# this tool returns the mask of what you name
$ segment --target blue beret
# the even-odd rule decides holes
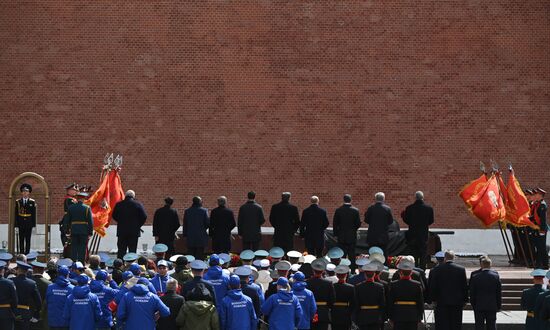
[[[237,268],[236,268],[234,272],[235,275],[240,276],[250,276],[252,273],[252,269],[248,267],[241,266]]]
[[[190,264],[191,268],[192,269],[199,270],[203,270],[208,268],[207,264],[204,261],[200,260],[195,260]]]
[[[160,243],[159,244],[155,244],[152,248],[153,252],[156,253],[162,253],[167,252],[168,248],[167,245]]]
[[[254,259],[254,252],[251,250],[245,250],[240,253],[240,259],[245,260],[250,260]]]
[[[344,252],[341,248],[337,247],[334,247],[330,249],[327,254],[330,259],[338,259],[343,257],[344,256]]]
[[[269,256],[271,256],[273,258],[282,258],[284,255],[284,251],[282,248],[278,247],[274,247],[269,250]]]

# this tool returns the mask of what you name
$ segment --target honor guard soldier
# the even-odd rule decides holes
[[[332,283],[322,278],[324,270],[326,269],[326,260],[323,258],[319,258],[312,261],[313,275],[314,276],[306,281],[309,289],[313,292],[316,301],[318,313],[318,321],[313,323],[311,328],[314,329],[324,330],[328,329],[328,325],[330,324],[330,311],[333,305],[335,297],[334,289]]]
[[[61,241],[64,247],[63,256],[66,258],[70,256],[70,252],[68,244],[68,239],[67,237],[68,229],[65,225],[65,218],[67,214],[69,207],[77,203],[76,195],[78,192],[78,186],[75,182],[65,186],[66,191],[66,195],[64,201],[64,215],[59,223],[61,236]]]
[[[5,261],[0,261],[0,329],[12,330],[14,326],[14,315],[16,311],[18,303],[16,290],[13,282],[9,280],[4,278],[4,270],[7,265]]]
[[[46,293],[48,286],[53,283],[51,282],[43,276],[46,264],[35,260],[29,263],[32,267],[32,278],[35,282],[37,286],[40,296],[43,301],[46,296]],[[38,322],[33,323],[32,329],[43,329],[45,324],[48,324],[47,319],[47,311],[44,307],[40,312],[40,314],[36,313],[34,316],[34,318],[38,319]]]
[[[15,227],[18,228],[19,234],[19,253],[28,254],[30,250],[31,237],[33,228],[36,227],[36,201],[29,197],[33,187],[29,184],[25,183],[21,185],[20,189],[22,196],[20,199],[16,200],[15,211]]]
[[[542,323],[540,320],[536,319],[534,311],[535,307],[536,300],[539,294],[545,291],[542,286],[547,271],[540,269],[536,269],[529,274],[533,277],[533,287],[523,290],[521,301],[521,305],[522,309],[527,311],[525,327],[526,330],[530,330],[541,329]]]
[[[65,225],[69,232],[71,239],[71,258],[75,261],[79,261],[84,262],[86,257],[86,247],[88,238],[93,234],[93,221],[91,208],[87,205],[83,204],[84,199],[89,195],[85,192],[78,192],[77,197],[78,202],[68,208],[68,212],[65,218]]]
[[[17,276],[12,280],[16,288],[18,298],[18,302],[16,314],[16,321],[17,325],[16,328],[25,329],[30,329],[30,321],[33,316],[41,310],[42,306],[41,298],[35,281],[27,277],[27,273],[31,266],[21,261],[17,261]]]
[[[536,251],[536,263],[535,268],[548,269],[548,257],[546,249],[546,234],[548,229],[547,218],[547,205],[544,200],[544,196],[546,192],[540,188],[535,188],[534,191],[534,211],[533,215],[535,224],[539,227],[538,231],[534,234],[533,240],[534,244],[533,244]]]
[[[386,293],[383,285],[375,281],[376,273],[378,266],[374,263],[368,263],[362,266],[362,268],[366,280],[355,287],[357,306],[355,316],[355,322],[358,326],[360,330],[377,330],[382,329],[385,320],[386,306]]]
[[[424,301],[422,292],[422,288],[420,283],[411,279],[411,273],[414,267],[414,261],[412,262],[408,259],[402,259],[397,266],[401,275],[399,280],[390,283],[390,289],[388,303],[388,312],[389,318],[392,323],[395,330],[400,330],[417,329],[422,319],[424,311]]]
[[[355,288],[353,285],[346,283],[348,274],[349,274],[350,270],[349,266],[345,265],[340,265],[335,268],[335,272],[338,279],[338,283],[333,284],[335,294],[335,298],[331,313],[332,324],[331,325],[331,329],[336,330],[349,330],[351,327],[351,318],[356,305]]]

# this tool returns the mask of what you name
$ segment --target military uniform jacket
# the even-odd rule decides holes
[[[8,279],[0,278],[0,319],[13,319],[15,314],[18,302],[17,295],[14,283]]]
[[[526,329],[538,329],[542,322],[534,317],[534,312],[536,300],[539,294],[545,291],[540,284],[535,284],[530,288],[523,290],[521,301],[521,305],[522,309],[527,311],[526,322]]]
[[[71,235],[93,235],[93,221],[91,208],[87,205],[83,204],[80,200],[78,203],[70,206],[66,218],[65,227],[70,231]]]
[[[318,319],[320,323],[325,323],[330,322],[330,309],[332,308],[335,298],[335,294],[333,284],[325,279],[312,277],[306,281],[308,290],[311,290],[314,295],[317,306]]]
[[[265,218],[262,206],[254,201],[250,200],[243,205],[239,208],[237,227],[238,225],[238,235],[241,236],[244,242],[255,242],[261,240],[261,225],[265,222]]]
[[[312,204],[307,208],[303,210],[302,215],[300,227],[300,232],[301,236],[305,238],[306,241],[318,242],[321,247],[324,242],[324,230],[328,227],[329,223],[327,213],[327,211],[316,204]]]
[[[333,325],[339,325],[350,326],[352,313],[355,310],[356,306],[355,288],[353,285],[346,283],[333,283],[335,298],[334,303],[331,310],[331,317]]]
[[[41,297],[36,284],[33,280],[26,277],[26,275],[18,275],[12,280],[16,288],[18,301],[17,310],[17,314],[22,316],[23,319],[30,319],[35,311],[40,311],[42,307]],[[34,312],[31,308],[34,308]]]
[[[388,313],[389,319],[395,322],[419,322],[422,318],[424,310],[424,302],[421,285],[419,282],[413,280],[402,279],[390,283],[390,291],[388,297]]]
[[[333,230],[334,236],[338,237],[338,242],[346,244],[352,243],[356,243],[357,237],[357,231],[361,224],[360,213],[358,209],[350,204],[344,204],[335,211],[333,218]]]
[[[26,205],[23,201],[23,198],[20,199],[16,200],[15,209],[15,226],[21,230],[30,230],[36,226],[36,209],[37,205],[35,200],[28,197]]]
[[[292,243],[294,233],[298,230],[300,221],[298,209],[296,206],[291,204],[287,201],[281,201],[281,202],[273,205],[270,211],[269,221],[274,229],[274,236],[273,238],[276,246],[281,246],[280,242],[286,243],[285,245],[293,244]]]
[[[369,225],[367,235],[367,242],[369,246],[384,245],[389,241],[388,228],[393,222],[393,217],[392,212],[390,207],[385,204],[381,202],[377,202],[369,207],[365,213],[365,222]]]
[[[376,282],[365,281],[355,287],[357,303],[355,322],[360,326],[365,325],[378,324],[383,323],[385,319],[386,301],[386,293],[383,284]]]
[[[159,237],[160,241],[170,241],[174,240],[176,231],[180,228],[180,222],[178,213],[176,209],[166,205],[165,206],[156,210],[154,215],[153,222],[153,236]]]
[[[412,205],[407,206],[403,214],[403,220],[409,227],[405,235],[409,243],[416,244],[425,244],[428,239],[428,229],[430,225],[434,223],[434,213],[432,207],[421,200],[416,200]]]

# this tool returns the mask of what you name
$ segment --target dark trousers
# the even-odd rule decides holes
[[[188,253],[189,255],[193,255],[197,260],[204,260],[204,247],[188,247]]]
[[[172,235],[172,239],[162,238],[164,237],[159,237],[159,240],[155,243],[160,244],[165,244],[168,248],[167,252],[166,253],[166,257],[167,259],[171,256],[175,254],[174,241],[173,237]]]
[[[351,270],[355,270],[356,266],[355,261],[356,257],[355,250],[356,244],[355,242],[351,243],[343,243],[339,242],[338,245],[344,252],[344,257],[348,258],[351,262],[350,266]]]
[[[260,241],[244,241],[244,239],[242,243],[243,247],[243,250],[247,250],[248,249],[254,251],[258,250],[259,249],[259,245]]]
[[[492,311],[474,311],[475,323],[475,329],[478,330],[495,330],[496,328],[496,312]]]
[[[417,330],[418,328],[418,322],[396,322],[395,321],[393,330]]]
[[[293,250],[294,248],[293,240],[293,236],[289,236],[291,237],[286,237],[282,239],[278,238],[279,239],[274,239],[273,244],[273,246],[276,246],[281,248],[284,250],[285,254],[289,251]]]
[[[212,239],[212,248],[213,252],[217,254],[222,253],[229,253],[231,250],[231,242],[229,237],[225,239],[222,239],[214,237]]]
[[[371,324],[367,325],[360,325],[359,328],[361,330],[379,330],[384,329],[384,325],[382,324]]]
[[[329,323],[327,322],[318,322],[316,323],[311,323],[311,330],[328,330],[328,327]]]
[[[347,325],[337,324],[331,324],[331,330],[350,330],[351,328],[351,324]],[[378,326],[377,330],[380,329]]]
[[[314,255],[318,257],[319,258],[323,256],[324,245],[324,241],[318,242],[320,241],[315,241],[311,239],[306,239],[305,242],[306,249],[308,252],[308,254]]]
[[[29,229],[19,229],[19,253],[24,254],[29,254],[30,250],[31,238],[32,232],[32,228],[27,228]]]
[[[71,238],[71,259],[73,259],[73,261],[81,261],[84,265],[86,257],[87,239],[87,235],[72,235]]]
[[[548,269],[548,258],[546,250],[546,235],[542,236],[537,233],[536,231],[532,237],[532,242],[535,249],[535,255],[536,263],[535,268]]]
[[[410,250],[412,255],[415,259],[415,266],[416,266],[425,270],[426,269],[427,257],[427,243],[425,242],[408,242],[408,246]]]
[[[463,306],[443,306],[437,305],[434,312],[435,316],[435,330],[450,330],[461,329],[462,321]]]
[[[14,319],[12,318],[0,318],[0,329],[13,330],[14,328]]]
[[[128,252],[134,252],[134,254],[137,250],[138,236],[119,236],[117,242],[118,251],[117,254],[117,258],[118,258],[122,259],[124,255]]]
[[[17,320],[15,323],[15,329],[18,330],[30,330],[30,319],[23,319],[21,320]]]

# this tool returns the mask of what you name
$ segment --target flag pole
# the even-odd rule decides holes
[[[512,247],[508,236],[506,231],[502,229],[504,222],[501,220],[499,220],[499,229],[501,233],[507,254],[508,259],[510,264],[512,260],[509,253],[513,253]],[[496,174],[497,176],[499,175],[499,171],[498,166],[493,160],[491,160],[492,170],[492,174]],[[499,196],[501,197],[501,200],[503,200],[503,195],[499,184],[496,184],[497,188],[499,192]]]

